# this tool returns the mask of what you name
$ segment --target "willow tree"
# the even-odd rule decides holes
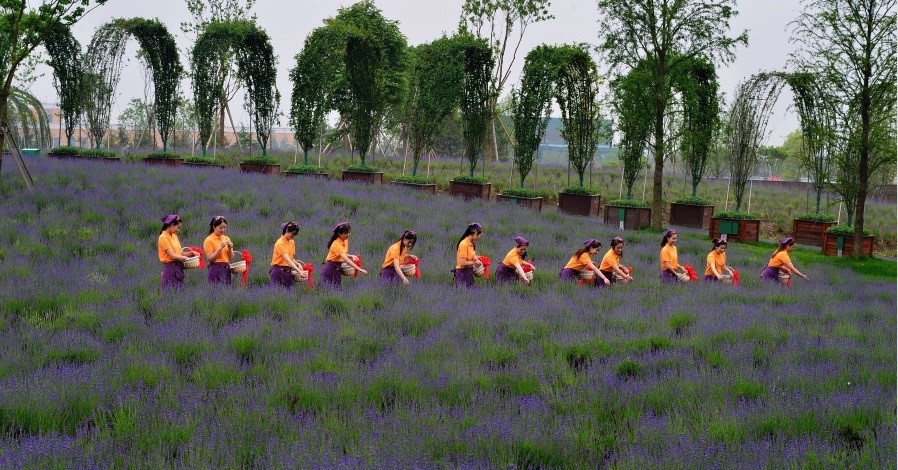
[[[813,74],[803,72],[782,75],[793,91],[793,105],[800,118],[801,133],[802,137],[799,158],[803,167],[809,174],[814,184],[816,198],[815,213],[820,214],[822,194],[832,175],[833,155],[834,148],[833,143],[835,136],[835,107],[821,86],[820,80]]]
[[[13,87],[8,102],[9,115],[8,125],[11,132],[16,138],[19,148],[26,148],[30,147],[43,149],[48,148],[51,144],[50,130],[48,125],[49,119],[41,102],[31,94],[21,88]]]
[[[617,115],[617,128],[621,135],[621,140],[619,148],[619,158],[623,165],[623,177],[626,188],[626,199],[632,199],[632,188],[640,172],[644,166],[644,153],[651,131],[651,106],[652,102],[650,73],[644,66],[632,69],[627,74],[617,78],[612,83],[614,101],[613,105]]]
[[[520,89],[512,91],[512,115],[514,127],[514,163],[519,175],[520,188],[524,188],[525,180],[532,168],[535,154],[538,150],[550,117],[552,97],[557,70],[555,48],[552,46],[540,45],[529,52],[525,59],[521,81]]]
[[[381,63],[381,56],[380,51],[371,40],[362,36],[352,35],[347,39],[346,60],[346,69],[350,95],[350,102],[349,125],[351,137],[358,150],[362,167],[366,167],[366,158],[372,139],[377,118],[382,115],[385,103],[376,79]]]
[[[570,163],[578,176],[579,187],[583,187],[585,173],[597,150],[600,136],[602,132],[600,110],[598,99],[600,81],[595,63],[583,46],[562,46],[555,51],[558,63],[558,75],[556,80],[555,99],[559,106],[563,125],[562,134],[568,145],[568,155]]]
[[[66,145],[71,146],[75,126],[80,123],[84,104],[83,99],[84,92],[83,83],[82,53],[80,44],[72,35],[69,27],[61,22],[55,22],[52,27],[44,44],[50,58],[50,65],[53,71],[54,81],[60,100],[60,119],[65,122]]]
[[[460,49],[464,59],[464,78],[460,102],[460,106],[463,129],[464,154],[469,163],[469,177],[474,177],[478,160],[481,155],[491,117],[491,107],[492,93],[490,85],[490,73],[492,69],[494,60],[492,52],[486,41],[469,35],[459,35]]]
[[[683,73],[678,79],[675,88],[680,92],[683,106],[683,128],[680,142],[681,151],[691,175],[691,196],[697,197],[697,186],[701,182],[720,122],[719,115],[718,86],[716,72],[713,64],[701,58],[692,58]]]
[[[308,165],[308,155],[318,138],[326,115],[333,107],[333,88],[330,81],[341,70],[340,63],[332,55],[335,32],[327,28],[317,28],[305,40],[303,50],[295,56],[296,64],[289,74],[293,84],[291,101],[290,122],[294,129],[295,137],[303,151],[303,164]]]

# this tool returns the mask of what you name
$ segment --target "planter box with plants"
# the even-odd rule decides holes
[[[305,177],[323,179],[329,179],[329,176],[323,168],[319,166],[302,164],[304,165],[298,165],[288,166],[283,173],[284,176],[289,177]]]
[[[793,230],[792,235],[797,243],[815,246],[823,246],[826,232],[831,227],[837,224],[836,217],[826,214],[804,214],[793,219]]]
[[[558,194],[559,211],[566,214],[577,215],[592,217],[597,217],[599,213],[599,207],[601,198],[597,191],[590,188],[580,187],[567,188]]]
[[[174,167],[181,166],[184,160],[180,154],[172,152],[152,152],[142,159],[145,164],[169,166]]]
[[[759,242],[760,220],[748,213],[733,211],[721,212],[712,217],[711,226],[709,230],[709,238],[725,238],[729,241],[738,242]]]
[[[436,194],[436,184],[432,182],[429,178],[421,176],[402,175],[396,178],[391,184],[401,186],[403,186],[432,194]]]
[[[110,162],[115,162],[120,161],[115,152],[107,150],[99,149],[83,149],[81,152],[81,158],[86,159],[103,161]]]
[[[466,176],[460,175],[450,180],[449,191],[450,195],[457,196],[461,196],[465,199],[490,199],[491,193],[491,184],[482,178],[474,176]]]
[[[672,202],[670,206],[670,224],[679,226],[695,228],[706,230],[710,229],[711,221],[715,207],[707,200],[696,197],[684,197]]]
[[[618,226],[622,229],[633,230],[637,230],[651,226],[651,208],[644,201],[629,199],[618,199],[607,202],[604,211],[604,223]]]
[[[259,173],[276,175],[280,174],[281,166],[274,158],[261,157],[259,158],[248,158],[240,162],[240,171],[250,173]]]
[[[511,203],[522,207],[540,212],[542,207],[543,199],[536,191],[520,188],[508,188],[501,191],[497,197],[498,201]]]
[[[856,241],[854,232],[854,228],[846,225],[835,225],[828,228],[824,235],[822,250],[823,255],[835,256],[852,255]],[[861,240],[861,254],[868,256],[873,256],[873,245],[874,237],[865,230]]]
[[[63,159],[75,159],[80,158],[82,149],[76,147],[68,146],[61,146],[52,149],[47,152],[48,157]]]
[[[342,181],[353,181],[367,184],[380,185],[383,183],[383,172],[380,171],[379,168],[365,165],[353,165],[342,171]]]
[[[185,157],[183,164],[187,166],[204,167],[213,167],[225,168],[216,158],[209,157],[195,156],[190,157]]]

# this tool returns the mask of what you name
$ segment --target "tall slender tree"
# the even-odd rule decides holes
[[[520,187],[523,188],[525,180],[533,166],[534,156],[539,147],[550,118],[552,98],[557,72],[555,48],[547,45],[541,45],[527,53],[525,60],[520,89],[512,91],[512,113],[514,128],[514,162],[519,174]]]
[[[469,35],[460,35],[460,49],[464,62],[464,78],[460,106],[463,127],[464,147],[464,152],[469,164],[469,176],[473,177],[482,150],[490,120],[490,103],[492,98],[489,75],[493,65],[493,60],[492,52],[485,41]]]

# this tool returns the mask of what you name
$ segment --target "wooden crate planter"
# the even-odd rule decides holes
[[[79,158],[90,161],[98,161],[106,163],[118,163],[122,160],[118,157],[85,157],[83,156]]]
[[[144,164],[153,165],[163,166],[176,167],[182,166],[184,162],[184,158],[149,158],[149,157],[142,160]]]
[[[342,170],[342,181],[352,181],[375,185],[381,185],[383,181],[383,172],[361,172],[346,170]]]
[[[281,174],[286,177],[297,178],[301,178],[324,179],[326,180],[331,179],[327,173],[321,173],[299,172],[294,172],[286,171]]]
[[[797,219],[793,219],[793,229],[792,236],[797,243],[815,246],[823,246],[827,229],[832,226],[836,225],[836,222],[830,222],[810,221]]]
[[[533,198],[498,194],[497,197],[497,201],[518,205],[520,207],[536,211],[537,212],[541,212],[543,201],[543,197],[537,197]]]
[[[450,181],[449,192],[451,196],[462,196],[465,200],[472,199],[484,199],[489,200],[491,195],[491,183],[477,184],[479,183],[467,183],[452,181]]]
[[[709,238],[721,238],[721,234],[727,234],[727,241],[734,242],[759,242],[760,220],[731,219],[727,219],[712,217],[711,227],[709,231]]]
[[[619,226],[622,219],[624,223],[623,228],[629,230],[637,230],[651,226],[651,208],[641,207],[634,207],[606,205],[604,211],[604,223]]]
[[[197,167],[204,167],[221,168],[225,168],[225,166],[220,164],[201,163],[193,162],[188,162],[184,161],[182,165],[184,166]]]
[[[281,171],[281,164],[266,164],[244,163],[240,163],[240,171],[248,173],[259,173],[275,175],[279,175]]]
[[[823,255],[835,256],[839,256],[838,251],[841,247],[843,256],[849,256],[853,254],[854,245],[855,241],[855,237],[850,235],[840,235],[824,233],[824,237],[822,251]],[[874,238],[872,235],[862,236],[861,247],[862,245],[862,254],[869,256],[873,256],[873,244]]]
[[[431,183],[423,184],[406,182],[392,181],[391,185],[402,186],[431,194],[436,194],[436,183]]]
[[[670,224],[679,226],[709,230],[714,211],[714,205],[698,205],[675,203],[671,203],[670,208]]]
[[[601,199],[600,195],[585,195],[562,192],[558,194],[559,211],[566,214],[593,217],[599,216],[599,207]]]
[[[57,159],[81,159],[82,157],[77,154],[48,154],[47,157]],[[12,154],[8,153],[4,153],[4,157],[12,157]]]

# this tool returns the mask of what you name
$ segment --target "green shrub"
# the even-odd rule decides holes
[[[616,199],[608,202],[607,205],[614,206],[642,208],[651,207],[647,202],[641,200],[631,199]]]
[[[396,177],[395,181],[403,183],[422,184],[433,184],[433,179],[423,176],[402,175],[397,177]]]
[[[672,202],[679,204],[696,205],[712,205],[712,202],[709,200],[695,196],[689,196],[685,197],[681,197]]]
[[[819,222],[836,222],[837,218],[830,214],[821,214],[810,213],[806,214],[802,214],[795,217],[795,219],[804,221]]]
[[[540,193],[536,191],[523,188],[506,188],[501,191],[500,194],[506,196],[510,196],[528,198],[534,198],[541,197]]]
[[[827,231],[828,234],[847,236],[855,236],[855,227],[841,224],[830,227]],[[862,232],[864,236],[871,235],[866,229]]]
[[[144,158],[151,159],[178,159],[182,158],[181,154],[174,152],[151,152]]]
[[[758,220],[758,218],[750,214],[745,212],[735,211],[723,211],[715,214],[714,217],[718,218],[738,220]]]
[[[565,188],[562,192],[579,195],[591,196],[600,194],[597,189],[580,186],[574,186],[572,187]]]
[[[80,148],[69,146],[61,146],[54,148],[47,152],[48,155],[81,155],[82,150]]]
[[[297,173],[318,174],[326,173],[325,169],[319,166],[313,165],[294,165],[286,167],[285,172]]]
[[[380,168],[372,166],[364,165],[351,165],[345,169],[348,171],[355,172],[370,173],[375,173],[380,172]]]
[[[489,182],[484,178],[476,176],[459,175],[454,177],[451,181],[459,183],[476,184],[485,184]]]
[[[99,158],[116,158],[116,153],[112,151],[100,149],[86,149],[81,151],[80,155],[84,157]]]
[[[220,162],[215,158],[209,157],[195,156],[187,157],[183,160],[187,163],[199,164],[212,165],[220,165]]]
[[[276,159],[269,157],[253,157],[249,158],[245,158],[239,162],[243,164],[258,165],[276,165],[279,163]]]

